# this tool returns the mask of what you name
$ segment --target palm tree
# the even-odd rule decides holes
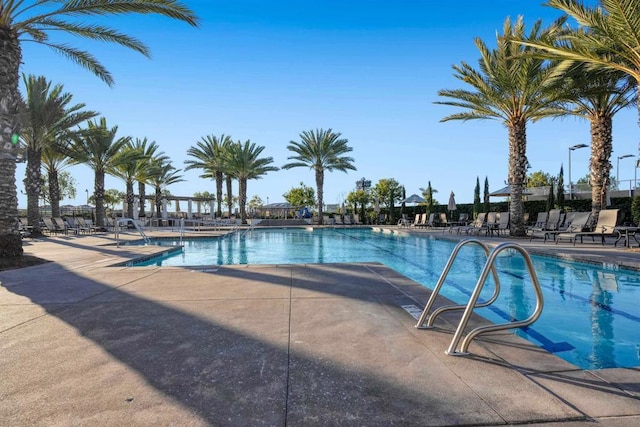
[[[60,217],[60,207],[61,191],[58,177],[60,172],[65,168],[70,165],[70,159],[62,153],[58,151],[51,145],[50,145],[42,150],[42,165],[47,173],[48,180],[49,196],[51,207],[51,215],[54,217]]]
[[[125,149],[129,143],[130,137],[116,138],[118,127],[107,128],[106,118],[102,117],[99,122],[91,120],[87,122],[88,127],[82,135],[75,137],[69,145],[59,147],[61,151],[68,155],[72,160],[72,164],[85,164],[94,170],[94,195],[96,210],[96,225],[104,228],[104,217],[105,213],[104,204],[104,182],[106,173],[129,161],[130,155]]]
[[[179,175],[180,170],[171,165],[170,161],[160,159],[156,159],[152,163],[149,173],[149,178],[148,183],[153,186],[155,192],[154,199],[156,210],[156,217],[161,218],[162,195],[162,191],[172,184],[184,181],[182,175]]]
[[[613,149],[612,132],[613,117],[619,111],[635,103],[635,84],[624,73],[617,71],[603,71],[590,69],[584,64],[578,64],[566,72],[563,77],[568,102],[563,107],[564,115],[571,115],[583,118],[590,122],[591,134],[590,180],[592,188],[592,211],[595,215],[603,208],[603,204],[606,199],[607,183],[612,166],[610,160]]]
[[[135,180],[138,182],[138,194],[140,202],[138,217],[142,217],[146,216],[145,202],[146,196],[146,183],[150,177],[150,168],[154,161],[162,161],[169,160],[168,156],[164,155],[164,152],[158,152],[159,148],[158,144],[154,141],[149,142],[146,137],[142,139],[136,138],[133,144],[133,146],[140,150],[142,157],[137,163],[134,175]]]
[[[239,184],[239,197],[240,215],[242,223],[246,223],[247,183],[248,179],[259,179],[268,172],[280,170],[274,166],[269,166],[273,161],[273,157],[268,157],[260,158],[259,156],[265,148],[264,146],[259,146],[247,140],[244,144],[240,142],[229,144],[225,153],[224,163],[227,174],[238,180]]]
[[[596,69],[617,70],[633,78],[637,86],[636,90],[640,94],[640,36],[640,11],[637,0],[600,0],[598,7],[586,7],[581,0],[549,0],[548,5],[562,11],[576,20],[584,28],[573,31],[566,31],[559,36],[560,43],[556,40],[525,40],[523,44],[545,51],[550,57],[585,63]],[[637,105],[639,117],[638,123],[640,126],[640,100]]]
[[[191,10],[175,0],[141,0],[113,1],[109,0],[77,1],[40,0],[36,2],[27,2],[20,0],[0,1],[0,87],[0,256],[22,256],[22,245],[17,222],[17,209],[16,166],[15,162],[19,148],[16,141],[20,131],[20,110],[22,102],[19,90],[19,71],[22,58],[21,42],[34,42],[49,47],[94,73],[109,85],[113,83],[113,77],[96,58],[88,52],[73,47],[65,42],[57,42],[49,40],[49,34],[61,31],[76,36],[119,44],[148,56],[148,48],[140,41],[103,25],[82,22],[79,18],[111,15],[134,14],[157,14],[186,22],[193,26],[197,26],[197,18]]]
[[[476,38],[475,43],[480,52],[479,71],[463,62],[459,65],[454,65],[455,77],[470,85],[475,90],[439,90],[439,96],[453,99],[435,103],[463,108],[467,111],[446,116],[440,121],[482,119],[501,120],[507,128],[509,141],[508,180],[511,188],[510,216],[512,223],[509,233],[513,236],[525,236],[523,192],[525,184],[528,161],[526,155],[526,127],[528,122],[551,116],[557,113],[558,80],[554,71],[554,65],[543,59],[529,55],[532,49],[512,42],[511,39],[546,39],[561,22],[557,22],[547,30],[541,30],[541,21],[537,21],[526,38],[524,20],[520,16],[512,26],[510,18],[505,19],[502,36],[497,36],[497,48],[491,51],[481,39]]]
[[[40,216],[38,204],[41,194],[42,176],[41,171],[43,150],[47,149],[57,138],[68,138],[74,132],[72,128],[96,115],[93,111],[82,111],[86,104],[69,105],[72,100],[72,94],[64,93],[62,84],[54,85],[43,76],[38,77],[31,75],[27,76],[23,75],[23,79],[26,91],[26,108],[23,115],[24,126],[21,137],[26,146],[27,158],[25,185],[27,196],[27,207],[28,221],[32,228],[32,234],[40,234]],[[54,213],[52,204],[52,216],[59,216],[59,206]]]
[[[282,166],[283,169],[290,169],[296,167],[307,167],[315,171],[316,188],[318,204],[319,223],[322,224],[323,216],[323,195],[324,175],[325,171],[331,171],[335,170],[344,172],[357,169],[353,165],[354,159],[344,155],[351,152],[352,148],[348,146],[348,140],[340,138],[341,134],[334,132],[330,128],[326,130],[320,129],[305,131],[300,134],[300,141],[291,141],[287,147],[290,151],[296,154],[287,158],[293,161]]]
[[[141,148],[137,146],[127,137],[127,143],[117,155],[123,160],[108,166],[106,172],[123,180],[126,186],[125,197],[127,207],[126,218],[134,218],[134,201],[135,197],[134,190],[134,183],[141,161],[144,157]]]
[[[211,178],[215,180],[216,184],[217,217],[222,217],[222,208],[224,173],[224,154],[226,147],[232,143],[231,137],[223,134],[219,137],[210,135],[203,137],[197,142],[196,146],[191,147],[187,150],[187,154],[196,160],[185,160],[186,165],[185,170],[196,169],[201,169],[204,171],[200,178]]]

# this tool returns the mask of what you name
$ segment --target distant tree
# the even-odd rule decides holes
[[[480,212],[481,208],[480,188],[480,184],[479,177],[477,177],[476,185],[474,190],[474,194],[473,211],[474,218],[476,218]]]
[[[543,187],[550,186],[553,181],[553,178],[551,174],[541,171],[537,171],[532,173],[527,176],[527,188]]]
[[[298,187],[293,187],[287,192],[283,194],[284,199],[293,206],[299,207],[303,207],[316,206],[315,192],[313,188],[305,185],[302,181]]]
[[[391,223],[394,223],[394,212],[395,202],[402,200],[402,187],[393,177],[388,179],[380,179],[373,189],[380,201],[382,203],[389,208],[390,219]]]
[[[559,174],[557,179],[556,200],[556,204],[560,210],[564,208],[565,199],[564,188],[564,177],[563,166],[561,166]]]
[[[354,159],[346,154],[352,151],[352,147],[348,146],[348,140],[341,137],[340,133],[334,132],[330,129],[325,130],[319,128],[314,131],[305,131],[300,134],[300,141],[290,141],[287,149],[295,154],[287,158],[292,161],[282,166],[283,169],[290,169],[296,167],[308,167],[314,171],[316,184],[319,222],[321,225],[323,220],[324,186],[324,177],[325,171],[331,172],[335,170],[345,172],[349,170],[357,170],[353,164]]]
[[[424,203],[427,204],[432,207],[436,205],[438,205],[438,201],[434,199],[433,195],[434,193],[438,193],[438,190],[433,188],[431,185],[430,181],[428,181],[428,186],[425,188],[419,188],[420,191],[422,196],[425,201]]]
[[[553,181],[552,181],[549,187],[549,191],[547,200],[546,207],[547,212],[555,207],[554,189],[554,185]]]
[[[585,175],[585,176],[578,179],[575,185],[576,189],[582,192],[592,192],[592,187],[590,178],[590,174]],[[618,190],[619,186],[618,182],[615,176],[611,175],[608,181],[608,187],[607,187],[609,191],[614,190]]]
[[[633,197],[631,207],[631,211],[632,219],[634,223],[636,225],[640,223],[640,195],[637,195]]]
[[[348,204],[354,207],[354,211],[357,210],[358,205],[360,205],[360,218],[365,219],[365,209],[366,205],[370,202],[371,196],[369,192],[361,189],[357,190],[353,191],[348,194],[346,199]]]
[[[255,211],[257,209],[261,209],[264,205],[263,201],[258,195],[254,195],[250,200],[248,203],[248,206],[251,211]]]
[[[490,209],[490,205],[489,186],[488,177],[485,177],[484,186],[484,211],[489,213]]]

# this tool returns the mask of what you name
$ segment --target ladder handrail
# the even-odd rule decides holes
[[[458,326],[449,347],[445,352],[447,355],[466,355],[471,341],[477,336],[484,333],[516,328],[520,328],[531,324],[537,320],[542,313],[544,302],[542,291],[529,254],[522,246],[512,242],[507,242],[501,244],[495,248],[487,260]],[[457,346],[464,332],[464,330],[473,311],[478,298],[486,281],[490,270],[492,271],[496,259],[499,253],[507,249],[515,249],[522,255],[524,259],[531,278],[536,296],[536,308],[529,318],[519,321],[511,322],[503,324],[483,326],[478,327],[469,332],[463,340],[460,351],[456,351]]]
[[[470,244],[477,244],[483,249],[488,259],[490,255],[490,249],[485,243],[477,239],[465,239],[458,243],[452,252],[439,279],[430,296],[415,327],[419,329],[425,329],[432,328],[436,318],[445,311],[458,310],[464,309],[467,305],[453,305],[443,306],[437,309],[429,317],[428,314],[436,300],[447,276],[459,252],[463,246]],[[492,304],[498,297],[500,290],[500,283],[495,266],[491,265],[491,269],[493,274],[495,285],[494,295],[486,301],[480,303],[475,307],[485,307]]]
[[[121,220],[125,223],[131,222],[134,226],[134,227],[139,233],[143,239],[146,244],[152,244],[148,236],[147,236],[139,225],[134,219],[130,218],[116,218],[115,230],[115,234],[117,246],[119,246],[119,228]]]

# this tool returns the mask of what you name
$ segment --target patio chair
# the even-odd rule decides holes
[[[590,236],[594,242],[596,237],[600,237],[603,246],[605,242],[605,237],[612,236],[620,237],[620,232],[615,229],[618,221],[618,217],[619,209],[606,209],[599,212],[597,223],[593,231],[580,231],[572,233],[559,233],[556,237],[556,242],[558,238],[567,239],[573,242],[574,247],[579,237],[582,244],[584,236]]]
[[[334,217],[334,225],[344,225],[344,223],[342,219],[342,216],[338,214],[335,214]]]
[[[19,217],[18,220],[19,231],[22,238],[31,236],[31,231],[33,227],[29,226],[28,223],[28,219],[23,217]]]
[[[438,217],[437,225],[440,227],[446,228],[446,227],[450,226],[450,225],[447,218],[446,213],[440,213]]]
[[[508,212],[501,212],[497,215],[499,215],[499,220],[495,228],[497,235],[501,235],[502,234],[506,235],[509,230],[510,222],[510,213]]]
[[[362,223],[359,218],[359,216],[358,214],[354,214],[353,217],[353,221],[352,221],[354,225],[362,225]]]
[[[428,218],[424,224],[425,227],[432,228],[436,226],[436,214],[434,213],[430,213]]]
[[[479,213],[476,219],[470,225],[466,226],[458,227],[457,234],[460,234],[463,230],[467,234],[469,234],[476,231],[478,235],[481,230],[485,229],[486,217],[487,213]]]
[[[343,223],[345,226],[348,225],[350,226],[353,225],[350,215],[344,215],[343,219]]]
[[[53,221],[52,218],[48,217],[44,217],[43,216],[42,221],[44,224],[44,228],[43,230],[48,232],[49,235],[54,234],[58,235],[58,231],[64,233],[64,229],[62,228]]]
[[[557,243],[564,238],[568,238],[571,242],[571,239],[576,233],[585,231],[591,217],[591,212],[574,212],[572,216],[567,215],[567,219],[565,221],[565,225],[564,230],[554,231],[545,231],[544,242],[550,237]]]

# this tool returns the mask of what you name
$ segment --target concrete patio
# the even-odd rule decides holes
[[[51,237],[25,241],[25,253],[53,261],[39,266],[0,272],[0,425],[272,425],[276,426],[339,425],[485,425],[542,424],[627,426],[640,424],[640,369],[581,370],[509,333],[496,333],[472,342],[470,357],[445,356],[459,313],[437,320],[435,330],[415,330],[415,320],[402,306],[422,307],[430,291],[380,264],[344,264],[210,267],[201,269],[161,267],[112,267],[120,262],[167,250],[153,246],[115,246],[111,234]],[[556,256],[576,257],[587,252],[596,261],[638,264],[638,252],[585,245],[576,247],[523,242],[535,251],[555,251]],[[124,238],[135,239],[140,236],[125,233]],[[440,238],[458,238],[440,232]]]

